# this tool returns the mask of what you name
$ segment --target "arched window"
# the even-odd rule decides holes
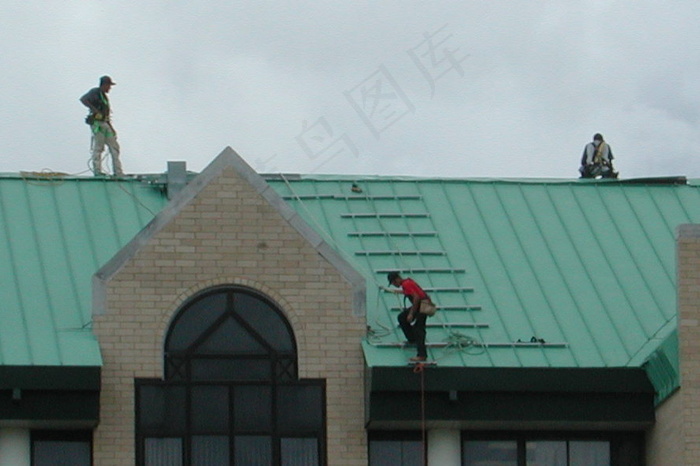
[[[147,466],[296,465],[319,465],[325,462],[325,386],[323,380],[298,380],[296,345],[291,327],[278,308],[263,296],[251,289],[243,287],[218,287],[197,295],[179,310],[167,334],[164,354],[165,380],[136,379],[136,427],[138,464]]]

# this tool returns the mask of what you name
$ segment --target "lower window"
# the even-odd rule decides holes
[[[137,380],[137,446],[139,459],[137,463],[145,466],[234,465],[264,465],[309,466],[322,464],[324,456],[324,385],[322,381],[309,380],[286,384],[182,384]]]
[[[92,431],[32,431],[31,436],[31,462],[32,466],[92,466]]]
[[[425,464],[423,460],[424,452],[422,437],[420,432],[370,432],[369,437],[369,466],[422,466]]]
[[[591,466],[630,466],[643,464],[643,437],[638,433],[603,434],[605,433],[587,434],[572,433],[566,436],[560,433],[502,434],[481,435],[463,432],[462,451],[462,466]]]

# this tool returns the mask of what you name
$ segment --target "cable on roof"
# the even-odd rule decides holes
[[[398,243],[394,240],[392,236],[387,236],[390,245],[398,254],[399,263],[401,269],[407,269],[408,265],[404,258],[401,250],[398,246]],[[369,190],[363,190],[354,182],[351,189],[354,192],[359,192],[364,194],[365,201],[369,203],[374,211],[378,213],[375,201],[369,194]],[[380,227],[380,231],[389,231],[382,220],[381,216],[377,215],[377,220]],[[359,191],[355,190],[359,188]],[[377,282],[375,278],[375,283]]]
[[[158,214],[153,211],[147,206],[138,198],[132,193],[128,192],[122,185],[121,183],[117,184],[117,186],[129,196],[139,205],[149,212],[154,218]]]
[[[39,186],[44,186],[46,185],[45,181],[63,183],[65,177],[72,176],[66,173],[52,171],[48,169],[43,169],[39,172],[33,171],[19,171],[20,175],[24,181],[28,184]]]
[[[308,208],[298,193],[295,192],[285,175],[281,173],[279,175],[291,193],[295,200],[297,200],[304,210],[312,220],[317,229],[325,235],[325,241],[334,247],[335,250],[349,262],[355,263],[352,257],[344,251],[334,239],[330,232],[325,229],[317,220]],[[364,269],[371,276],[371,271]],[[376,279],[374,283],[379,284]]]
[[[370,344],[374,344],[381,343],[381,339],[393,333],[393,329],[383,324],[382,325],[377,319],[374,324],[381,328],[381,330],[377,330],[371,327],[372,326],[367,326],[367,330],[366,335],[367,340]]]
[[[367,325],[366,340],[371,344],[375,344],[380,343],[382,338],[386,336],[391,335],[395,330],[379,322],[378,318],[374,323],[382,329],[380,330],[374,330],[371,326]],[[375,306],[378,310],[379,306],[380,294],[378,291]]]

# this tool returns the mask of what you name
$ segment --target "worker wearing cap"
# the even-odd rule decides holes
[[[411,306],[407,308],[399,314],[398,319],[399,324],[408,342],[416,344],[417,350],[417,356],[409,359],[413,362],[421,362],[427,360],[427,352],[425,343],[426,333],[426,320],[429,315],[419,312],[421,301],[430,299],[426,292],[411,278],[402,278],[398,272],[390,272],[387,276],[389,284],[401,289],[392,290],[388,290],[394,293],[402,293],[411,301]]]
[[[99,87],[93,88],[80,98],[81,103],[89,109],[90,113],[86,119],[86,123],[90,124],[92,133],[91,166],[94,176],[106,175],[102,168],[102,153],[106,144],[108,148],[112,159],[113,172],[115,176],[124,176],[120,159],[120,148],[117,138],[116,132],[110,121],[110,104],[107,95],[111,88],[115,84],[109,76],[101,76],[99,83]]]

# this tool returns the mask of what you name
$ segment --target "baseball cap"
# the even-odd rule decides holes
[[[398,272],[394,271],[389,273],[388,272],[387,278],[390,285],[392,284],[395,279],[400,277],[400,275]]]
[[[106,84],[115,85],[117,84],[113,81],[112,80],[110,76],[102,76],[100,79],[100,85]]]

